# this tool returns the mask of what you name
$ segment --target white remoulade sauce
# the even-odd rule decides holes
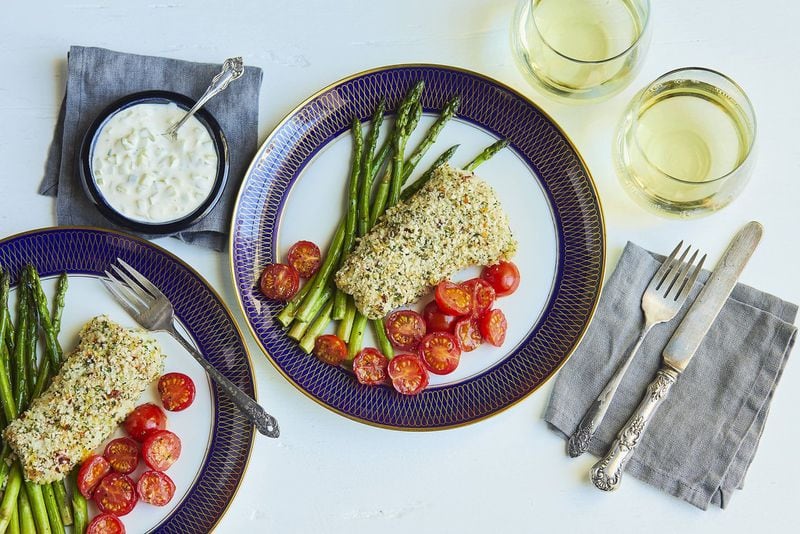
[[[96,138],[92,158],[92,175],[95,183],[109,205],[127,218],[144,223],[163,223],[179,219],[193,212],[207,199],[213,187],[217,173],[218,157],[211,134],[196,117],[192,117],[178,131],[176,140],[162,134],[183,117],[186,112],[173,103],[162,104],[142,103],[134,105],[116,113],[104,124]]]

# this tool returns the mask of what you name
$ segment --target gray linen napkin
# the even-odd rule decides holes
[[[627,473],[703,509],[711,503],[726,508],[734,490],[742,488],[745,475],[756,451],[767,417],[771,400],[798,331],[794,324],[798,306],[738,283],[686,371],[681,375],[653,419],[627,468]],[[553,430],[565,437],[572,433],[585,412],[613,374],[642,327],[641,295],[664,258],[628,243],[613,274],[604,288],[595,317],[582,342],[557,376],[545,419]],[[708,272],[703,272],[691,293],[688,301],[675,319],[652,329],[627,373],[609,410],[589,449],[595,455],[604,455],[616,434],[634,410],[661,363],[661,352],[708,277]]]
[[[85,132],[101,111],[116,100],[132,93],[148,90],[165,90],[180,93],[195,99],[202,95],[213,77],[221,70],[221,64],[209,64],[116,52],[100,48],[71,46],[68,56],[68,71],[66,91],[47,158],[44,177],[39,187],[39,194],[57,197],[57,219],[59,225],[86,225],[120,229],[101,215],[84,194],[75,160]],[[258,106],[262,74],[261,68],[246,67],[243,76],[205,106],[221,125],[229,145],[230,171],[228,182],[221,198],[215,209],[193,227],[174,236],[182,241],[224,251],[235,197],[248,164],[257,147]]]

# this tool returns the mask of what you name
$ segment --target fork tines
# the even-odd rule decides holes
[[[697,248],[687,261],[686,258],[692,248],[691,245],[686,246],[678,259],[677,255],[681,251],[684,242],[680,241],[668,258],[664,262],[653,278],[651,285],[655,283],[655,290],[660,291],[666,285],[663,295],[664,299],[671,297],[674,301],[685,299],[701,271],[707,255],[703,254],[698,263],[694,264],[700,252]]]
[[[103,284],[132,315],[144,313],[158,298],[165,298],[164,294],[144,276],[118,257],[117,262],[121,265],[112,264],[109,270],[104,270],[106,277],[101,279]]]

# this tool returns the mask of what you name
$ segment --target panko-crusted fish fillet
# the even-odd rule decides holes
[[[356,307],[368,318],[375,319],[383,317],[393,309],[416,301],[438,282],[471,265],[490,265],[514,255],[517,246],[504,211],[492,188],[472,173],[446,166],[439,167],[429,182],[412,197],[388,210],[369,233],[362,238],[336,274],[335,280],[338,287],[354,297]]]
[[[140,396],[152,381],[163,371],[164,357],[157,342],[144,332],[129,331],[104,316],[91,319],[81,330],[79,346],[67,358],[58,374],[44,393],[32,402],[30,407],[7,427],[3,436],[21,461],[26,479],[36,483],[45,483],[61,479],[107,438],[133,409]]]

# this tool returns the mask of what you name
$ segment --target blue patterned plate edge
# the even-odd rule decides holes
[[[232,216],[229,254],[231,273],[236,290],[237,300],[253,337],[276,370],[307,397],[336,413],[356,421],[381,428],[408,431],[432,431],[459,427],[486,419],[516,405],[543,386],[567,361],[583,337],[594,315],[602,288],[606,262],[606,233],[602,204],[588,166],[572,141],[551,116],[526,96],[509,86],[490,77],[464,68],[434,64],[399,64],[370,69],[345,77],[316,92],[299,104],[280,121],[266,138],[254,157],[245,175],[236,200]],[[591,273],[591,301],[578,332],[574,332],[564,353],[545,375],[537,379],[534,386],[486,413],[474,414],[469,406],[466,416],[449,421],[429,420],[384,421],[358,415],[336,406],[318,396],[319,391],[310,391],[291,376],[268,350],[252,321],[245,302],[243,290],[254,288],[253,280],[242,280],[237,271],[237,222],[242,210],[242,201],[251,177],[270,149],[276,145],[278,134],[296,117],[311,119],[302,114],[310,105],[350,82],[380,73],[404,70],[417,71],[444,71],[484,83],[522,103],[539,116],[563,143],[567,151],[574,157],[577,168],[571,167],[564,171],[583,175],[585,191],[591,208],[595,210],[594,242],[588,245],[593,248],[592,265],[569,265],[567,269]],[[289,189],[304,167],[323,146],[319,146],[306,155],[288,184]],[[327,383],[337,372],[340,383],[343,375],[352,380],[347,372],[316,362],[328,368],[323,383]],[[563,223],[559,210],[554,209],[559,223],[559,258],[564,255]],[[267,302],[263,309],[266,316],[273,317],[281,306]],[[477,124],[493,134],[503,133],[463,116],[463,106],[458,118]],[[519,154],[539,176],[540,168],[524,154]],[[410,399],[424,399],[433,392],[429,390],[413,398],[403,397],[400,402],[406,402]],[[394,101],[399,101],[400,96],[388,99],[387,114],[394,110]],[[545,315],[551,311],[557,295],[555,288]],[[435,391],[458,389],[459,384],[435,389]],[[563,268],[560,264],[557,285],[563,282]],[[279,214],[286,197],[281,197],[277,211]],[[347,129],[346,125],[339,128],[330,138]],[[529,344],[534,336],[530,335],[521,345]],[[548,189],[547,194],[552,204],[553,191]],[[426,111],[435,107],[422,103]],[[371,109],[361,116],[369,117]],[[515,148],[513,138],[511,148]],[[366,388],[374,390],[386,388]]]
[[[231,311],[213,287],[192,267],[169,251],[144,239],[123,232],[86,226],[44,227],[22,232],[0,239],[0,265],[9,271],[15,284],[20,267],[31,262],[35,265],[43,278],[63,272],[99,276],[115,257],[121,257],[159,286],[175,305],[176,314],[197,343],[199,348],[220,371],[250,395],[256,396],[256,385],[252,361],[242,333]],[[212,433],[207,453],[193,484],[177,507],[151,530],[165,533],[210,532],[216,527],[237,495],[252,455],[255,437],[255,430],[230,401],[214,387],[211,392],[214,407]],[[191,302],[194,306],[199,302],[218,305],[216,310],[232,328],[221,334],[217,324],[210,324],[218,318],[209,311],[198,321],[188,320],[182,313]],[[88,256],[77,253],[62,255],[57,254],[57,246],[86,245],[85,240],[97,240],[97,252]],[[172,283],[165,284],[156,270],[160,263],[177,265],[180,270],[168,273]],[[229,346],[234,337],[240,346],[236,354],[218,357],[213,350],[222,345]],[[187,281],[194,284],[194,289],[204,289],[208,294],[199,296],[197,292],[187,291],[187,295],[180,295],[178,288]],[[147,250],[158,263],[141,265],[135,254]],[[100,247],[111,242],[115,247]],[[66,257],[67,266],[59,261]]]

